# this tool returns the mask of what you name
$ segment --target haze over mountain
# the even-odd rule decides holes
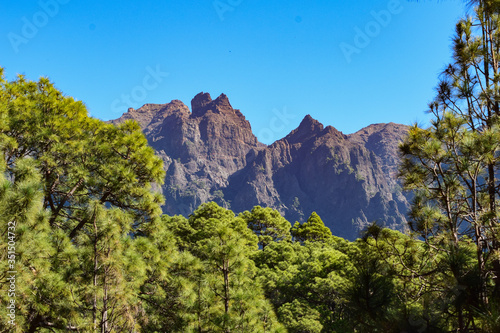
[[[353,134],[345,135],[331,126],[324,126],[309,115],[305,116],[299,126],[285,137],[268,146],[260,143],[252,132],[250,124],[239,110],[232,107],[227,96],[223,94],[213,100],[209,93],[200,93],[191,100],[191,111],[182,101],[174,100],[166,104],[146,104],[138,109],[131,108],[118,119],[111,121],[116,124],[132,118],[139,123],[150,144],[164,161],[166,177],[162,190],[166,200],[163,210],[168,215],[181,214],[187,216],[204,202],[213,201],[236,212],[249,210],[256,205],[272,207],[281,212],[292,224],[296,221],[305,221],[313,211],[317,212],[333,234],[350,239],[356,238],[364,227],[375,220],[390,228],[402,230],[406,225],[405,215],[409,206],[408,194],[403,193],[396,177],[398,165],[398,145],[406,134],[407,126],[392,123],[371,125]]]

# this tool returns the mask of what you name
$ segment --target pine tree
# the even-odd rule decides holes
[[[250,211],[245,211],[239,215],[247,224],[248,228],[252,230],[259,238],[259,245],[264,249],[271,241],[287,241],[291,240],[290,229],[291,229],[291,225],[279,212],[268,207],[264,208],[256,206]]]
[[[2,305],[14,304],[15,313],[10,318],[4,315],[0,319],[0,330],[5,331],[30,332],[32,327],[31,323],[41,314],[54,314],[60,312],[67,314],[61,321],[65,326],[71,326],[71,322],[75,319],[75,314],[66,311],[67,307],[65,296],[58,302],[52,303],[53,307],[47,307],[45,302],[68,294],[67,285],[59,275],[53,272],[54,261],[57,251],[66,252],[65,244],[56,244],[58,236],[51,233],[48,221],[50,216],[43,208],[42,203],[43,195],[40,175],[32,159],[26,158],[18,161],[8,180],[5,176],[5,162],[0,160],[0,224],[0,233],[4,239],[0,243],[0,273]],[[62,245],[58,250],[55,245]]]
[[[346,301],[343,295],[349,284],[349,278],[353,273],[353,268],[349,260],[348,255],[341,252],[349,252],[347,242],[332,237],[329,241],[321,242],[274,242],[268,245],[265,251],[260,251],[253,257],[259,270],[258,278],[263,286],[267,297],[276,309],[279,320],[290,332],[317,332],[322,330],[330,332],[341,331],[345,328],[345,318]]]
[[[352,326],[363,331],[368,331],[397,332],[402,331],[397,327],[398,319],[393,311],[395,307],[395,298],[393,276],[388,265],[362,243],[354,245],[357,249],[356,254],[352,256],[352,262],[355,268],[350,278],[350,282],[345,291],[345,296],[349,315]]]
[[[140,288],[146,280],[146,265],[143,257],[138,250],[138,240],[129,237],[133,223],[130,214],[118,209],[109,210],[98,202],[94,202],[88,209],[88,213],[93,215],[93,224],[84,226],[83,232],[74,241],[77,246],[79,268],[71,278],[76,294],[81,295],[78,307],[83,316],[91,325],[95,331],[108,332],[128,331],[133,332],[140,328],[139,322],[143,321],[144,311],[140,301]]]
[[[312,241],[325,241],[331,238],[332,234],[329,228],[325,226],[323,222],[317,213],[313,212],[305,223],[301,224],[297,222],[294,225],[291,231],[292,235],[296,241],[300,241],[303,242],[307,240]]]
[[[428,107],[433,116],[431,127],[426,130],[415,126],[410,129],[409,136],[401,147],[403,162],[401,169],[406,188],[414,190],[416,195],[410,214],[412,229],[423,238],[431,250],[429,254],[440,265],[446,263],[452,278],[441,285],[443,293],[451,293],[453,298],[476,292],[475,297],[466,296],[467,302],[457,303],[453,311],[455,315],[454,322],[457,330],[461,332],[477,324],[474,315],[475,311],[491,312],[491,305],[500,301],[500,275],[498,209],[499,188],[498,169],[500,144],[499,115],[500,88],[499,55],[500,2],[496,0],[476,1],[477,6],[474,15],[458,22],[453,43],[453,62],[446,68],[437,89],[437,97]],[[461,259],[466,256],[469,240],[474,244],[475,265],[471,266],[468,261]],[[464,280],[477,279],[478,288],[474,291]],[[476,272],[476,276],[464,276],[464,272],[471,269]],[[458,292],[449,289],[454,285],[462,286]]]
[[[148,144],[137,123],[127,122],[117,127],[89,117],[84,104],[62,94],[48,79],[43,78],[38,82],[27,81],[21,76],[15,81],[2,85],[6,106],[5,124],[2,134],[6,139],[3,144],[8,171],[15,164],[18,158],[29,156],[35,159],[42,174],[45,196],[43,206],[51,211],[50,224],[66,231],[70,238],[74,238],[90,220],[73,215],[94,200],[98,201],[111,207],[116,207],[133,213],[136,224],[148,222],[152,217],[161,213],[159,205],[163,199],[151,190],[151,183],[162,183],[164,174],[161,160],[154,156],[154,151]]]
[[[190,319],[188,331],[197,332],[272,332],[279,331],[281,327],[274,318],[274,314],[264,297],[263,291],[255,279],[256,269],[254,264],[250,257],[257,249],[258,239],[247,226],[245,221],[241,217],[236,217],[232,211],[220,207],[212,202],[200,206],[188,219],[189,227],[185,226],[177,229],[184,239],[185,250],[191,253],[200,260],[199,264],[192,275],[194,300],[191,304],[191,308],[186,310]]]
[[[141,287],[146,283],[146,274],[152,274],[155,268],[148,268],[147,264],[155,264],[135,250],[138,245],[144,246],[146,236],[161,214],[162,195],[152,191],[152,183],[162,184],[164,173],[161,161],[149,146],[137,123],[127,122],[117,127],[89,117],[84,104],[64,95],[45,77],[36,82],[28,81],[21,76],[15,81],[7,82],[0,76],[0,149],[6,181],[4,206],[19,209],[19,220],[26,220],[18,231],[21,236],[26,232],[27,237],[20,237],[18,247],[28,253],[19,260],[32,272],[31,279],[23,280],[24,296],[19,309],[22,331],[33,332],[41,329],[64,330],[134,331],[140,327],[139,321],[146,322],[140,296]],[[17,196],[8,187],[20,185],[27,175],[35,175],[23,191]],[[39,203],[37,218],[29,207]],[[7,228],[10,217],[6,214],[2,226]],[[38,245],[40,253],[30,248]],[[38,257],[29,253],[39,253]],[[29,225],[33,230],[26,231]]]

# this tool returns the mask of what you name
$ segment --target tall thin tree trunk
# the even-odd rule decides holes
[[[227,317],[229,313],[229,265],[228,260],[224,260],[223,266],[224,284],[224,299],[225,313]],[[227,326],[227,321],[225,324],[225,332],[230,332],[229,326],[228,328]]]
[[[489,73],[490,69],[490,52],[492,52],[493,63],[495,72],[492,74],[497,74],[497,69],[496,58],[494,54],[493,41],[490,37],[492,28],[489,19],[490,10],[487,8],[488,4],[484,2],[484,16],[486,21],[482,22],[483,42],[486,46],[486,51],[484,54],[484,73],[487,91],[490,91]],[[491,216],[490,227],[494,227],[497,223],[496,218],[496,184],[495,167],[494,162],[489,162],[487,166],[488,172],[488,183],[489,207]],[[486,104],[487,110],[487,126],[489,130],[493,126],[492,122],[493,118],[493,108],[496,114],[498,114],[498,101],[495,100],[494,107],[489,97]],[[500,292],[500,261],[497,259],[493,259],[493,265],[495,273],[495,293],[497,296]],[[493,232],[493,238],[491,242],[492,250],[497,250],[500,244],[499,244]]]
[[[464,321],[463,310],[461,306],[459,306],[458,311],[458,332],[466,332],[465,329]]]
[[[477,182],[474,177],[472,186],[473,196],[472,200],[473,210],[473,220],[475,224],[474,228],[476,244],[476,254],[477,258],[480,277],[480,299],[484,304],[488,304],[488,300],[486,282],[486,269],[483,250],[484,246],[484,240],[482,232],[478,218],[478,213]]]
[[[202,312],[201,307],[201,277],[198,277],[198,281],[197,300],[197,310],[198,332],[201,333],[203,332],[202,327],[202,322],[201,315],[202,317],[201,310]]]
[[[103,301],[102,320],[101,331],[103,333],[108,333],[108,307],[107,309],[108,301],[108,289],[106,276],[107,272],[105,273],[103,277],[103,286],[104,290]]]
[[[93,309],[93,322],[94,332],[98,331],[97,330],[97,295],[98,273],[98,262],[97,253],[98,251],[97,246],[97,242],[98,234],[97,236],[98,228],[97,230],[96,212],[94,212],[94,217],[93,222],[95,235],[94,236],[94,241],[93,248],[94,252],[93,279],[93,285],[94,289],[93,306],[92,311]]]
[[[37,330],[39,326],[43,319],[43,318],[41,315],[37,314],[33,320],[31,322],[28,329],[27,333],[35,333]]]

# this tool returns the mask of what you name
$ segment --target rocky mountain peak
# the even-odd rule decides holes
[[[227,107],[232,108],[232,107],[227,96],[223,92],[222,94],[218,96],[214,102],[214,104],[223,107]]]
[[[201,92],[195,96],[191,102],[192,110],[192,117],[200,117],[204,116],[207,112],[211,111],[211,113],[232,115],[238,113],[232,107],[227,96],[223,93],[214,100],[213,101],[209,93],[205,93]]]
[[[200,92],[200,93],[195,96],[192,100],[191,103],[191,107],[192,113],[194,117],[201,116],[206,113],[207,105],[209,105],[212,101],[212,99],[209,93]]]
[[[290,143],[302,143],[313,137],[317,136],[323,131],[324,127],[320,122],[313,118],[308,113],[304,118],[297,129],[294,130],[287,136],[284,138]]]
[[[190,113],[188,108],[181,100],[173,100],[169,103],[163,104],[145,104],[141,107],[137,109],[132,108],[128,108],[127,112],[123,114],[120,118],[110,121],[111,123],[118,124],[128,120],[133,120],[137,121],[143,130],[154,125],[162,122],[164,118],[174,114],[181,116],[188,117]]]
[[[323,133],[326,135],[339,135],[343,137],[345,136],[339,131],[337,129],[330,125],[329,125],[324,128]]]
[[[307,114],[304,118],[300,124],[298,128],[300,132],[300,130],[306,130],[315,132],[319,132],[322,131],[324,126],[318,120],[314,119],[311,115]]]

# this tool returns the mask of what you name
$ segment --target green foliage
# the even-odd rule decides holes
[[[26,81],[22,76],[17,81],[2,84],[1,88],[5,96],[5,119],[2,146],[8,170],[12,169],[18,159],[29,156],[35,159],[42,176],[45,196],[44,207],[50,209],[51,213],[50,223],[68,231],[71,238],[75,237],[85,224],[90,222],[88,217],[74,215],[83,207],[88,206],[91,201],[97,200],[106,205],[126,210],[134,214],[136,223],[146,222],[153,216],[161,213],[160,205],[163,199],[151,191],[150,183],[162,183],[164,175],[161,159],[155,157],[137,123],[127,122],[117,127],[89,117],[83,104],[63,95],[45,78],[37,82]]]
[[[272,242],[281,241],[291,241],[291,235],[290,233],[291,225],[279,212],[268,207],[264,208],[256,206],[250,211],[252,212],[246,211],[239,215],[246,223],[249,229],[253,231],[258,237],[260,246],[264,248]]]
[[[194,287],[194,280],[201,268],[200,260],[196,258],[187,251],[179,252],[176,244],[179,237],[174,236],[170,227],[175,225],[176,220],[181,226],[185,218],[163,216],[161,220],[157,220],[146,229],[143,236],[138,238],[137,250],[145,258],[147,280],[141,285],[139,296],[143,302],[144,310],[147,316],[142,318],[141,326],[143,332],[183,332],[188,324],[188,319],[189,308],[195,300]]]
[[[151,192],[151,183],[161,183],[164,175],[161,160],[156,157],[136,123],[129,122],[117,127],[89,117],[83,104],[63,95],[45,78],[37,82],[27,81],[21,76],[11,83],[0,78],[0,148],[2,168],[3,212],[2,228],[8,229],[9,222],[16,221],[16,249],[19,253],[18,262],[20,274],[17,278],[18,287],[16,320],[17,326],[22,332],[34,332],[41,329],[82,331],[99,329],[104,332],[124,330],[131,331],[138,329],[143,310],[139,298],[139,288],[146,278],[145,260],[135,248],[140,239],[131,236],[151,224],[160,214],[161,195]],[[5,258],[8,248],[1,246],[1,257]]]
[[[348,308],[355,327],[361,327],[362,331],[369,330],[386,332],[395,331],[395,327],[397,320],[394,314],[395,288],[392,275],[389,266],[372,253],[366,250],[362,242],[358,246],[359,252],[353,258],[355,268],[353,273],[350,277],[351,282],[346,290],[346,297],[348,301]]]
[[[429,281],[423,290],[428,293],[421,298],[434,298],[442,301],[440,308],[434,309],[443,330],[465,331],[484,327],[479,313],[494,313],[489,309],[500,301],[500,279],[491,277],[500,275],[498,204],[499,194],[498,168],[500,152],[499,62],[499,38],[500,8],[497,1],[475,1],[474,14],[458,22],[453,43],[453,62],[446,68],[437,89],[438,95],[428,108],[433,118],[430,128],[424,129],[415,126],[410,129],[408,137],[401,146],[402,158],[401,174],[406,188],[415,191],[415,198],[410,212],[411,228],[425,242],[426,266],[414,271],[414,275]]]
[[[181,315],[184,319],[183,331],[204,332],[227,332],[234,331],[241,332],[280,331],[280,326],[276,321],[273,312],[265,299],[260,286],[255,280],[256,268],[249,256],[257,250],[258,239],[247,226],[245,220],[234,215],[234,213],[212,202],[200,206],[187,220],[181,217],[165,218],[166,224],[171,227],[182,249],[192,254],[196,259],[197,264],[191,268],[191,274],[188,279],[190,286],[190,295],[181,307],[185,310]]]
[[[320,321],[320,313],[316,310],[312,308],[307,304],[296,299],[290,303],[286,303],[281,306],[278,313],[282,321],[287,324],[288,332],[293,333],[307,332],[314,333],[320,333],[323,327]]]
[[[333,236],[329,228],[325,226],[323,222],[319,216],[314,212],[313,212],[305,223],[301,224],[298,222],[296,222],[291,230],[291,233],[295,240],[303,242],[303,241],[310,240],[316,241],[323,240],[327,240]]]
[[[52,264],[50,259],[54,254],[55,250],[52,244],[48,219],[48,214],[43,210],[42,203],[43,194],[41,190],[40,176],[35,167],[33,159],[22,159],[12,171],[11,181],[5,177],[5,163],[1,164],[0,173],[0,231],[2,238],[0,244],[0,278],[2,282],[0,296],[2,306],[6,307],[13,300],[15,304],[15,320],[16,326],[10,324],[4,307],[5,314],[0,317],[0,330],[6,331],[16,327],[20,328],[18,332],[22,331],[22,327],[27,327],[28,317],[33,307],[45,312],[57,311],[57,309],[50,309],[40,302],[44,294],[50,297],[64,291],[65,285],[51,273]],[[31,290],[41,290],[38,294]],[[8,273],[13,271],[18,273]]]
[[[344,324],[346,300],[343,295],[349,283],[348,277],[352,274],[353,268],[347,255],[343,253],[348,247],[347,242],[332,237],[329,242],[306,242],[302,245],[301,243],[278,242],[269,244],[263,251],[256,253],[254,259],[259,269],[259,277],[267,296],[276,308],[280,320],[290,332],[312,332],[321,331],[322,327],[326,331],[333,331]]]
[[[140,306],[139,289],[146,279],[146,269],[144,259],[136,249],[136,244],[141,241],[137,239],[131,239],[128,235],[131,231],[130,226],[134,224],[129,213],[116,209],[109,210],[97,203],[88,208],[93,211],[93,225],[85,225],[82,232],[75,241],[79,250],[78,262],[81,268],[72,277],[76,294],[81,295],[81,302],[77,305],[86,318],[92,318],[92,327],[98,327],[103,332],[124,330],[133,331],[139,328],[138,322],[143,314],[142,307]]]

